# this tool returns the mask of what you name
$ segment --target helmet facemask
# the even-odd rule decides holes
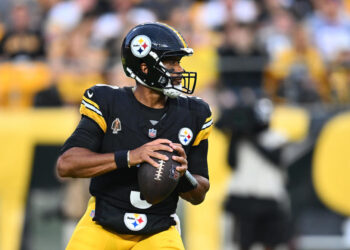
[[[163,92],[167,96],[174,98],[178,96],[182,93],[187,94],[193,94],[196,84],[197,76],[197,72],[189,72],[185,71],[179,72],[175,72],[172,70],[166,68],[162,62],[162,61],[167,60],[174,57],[181,57],[190,55],[192,54],[182,51],[176,52],[173,51],[169,52],[164,52],[159,58],[156,53],[150,53],[151,57],[156,61],[148,75],[148,80],[152,81],[151,87],[157,88]],[[175,82],[179,82],[179,84],[174,84]]]

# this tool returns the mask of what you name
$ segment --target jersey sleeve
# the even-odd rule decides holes
[[[61,149],[60,154],[62,154],[69,149],[73,147],[81,147],[89,149],[92,151],[97,152],[101,144],[104,133],[103,132],[95,122],[88,118],[84,116],[83,116],[80,121],[77,127],[70,137],[68,138],[64,144]]]
[[[198,117],[200,129],[192,145],[193,146],[198,146],[204,140],[208,139],[209,136],[212,130],[213,123],[212,114],[211,110],[208,104],[202,101],[200,103],[202,104],[200,108],[198,108]]]
[[[108,109],[107,103],[106,100],[106,93],[104,93],[104,88],[96,85],[86,90],[82,98],[82,101],[80,107],[80,114],[89,118],[95,122],[101,129],[104,133],[106,132],[107,128],[107,124],[106,120]]]
[[[193,174],[199,175],[209,179],[207,158],[208,152],[208,138],[211,132],[213,124],[212,113],[208,104],[197,97],[194,103],[193,102],[192,110],[197,118],[197,127],[199,128],[187,158],[189,171]]]
[[[192,174],[196,174],[204,177],[208,179],[209,179],[208,168],[207,158],[208,152],[208,140],[203,140],[198,146],[194,147],[192,147],[187,159],[188,163],[188,169]]]

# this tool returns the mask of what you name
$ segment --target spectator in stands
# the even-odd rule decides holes
[[[262,24],[257,31],[257,37],[259,45],[266,49],[269,55],[270,59],[274,59],[277,54],[283,50],[291,48],[292,44],[292,31],[294,27],[294,18],[292,14],[288,11],[282,8],[274,7],[273,11],[269,12],[267,16],[262,20]]]
[[[176,28],[192,46],[195,52],[191,58],[192,59],[183,58],[181,62],[184,68],[190,68],[197,72],[197,77],[196,90],[199,96],[203,97],[203,94],[213,93],[213,91],[205,91],[214,87],[217,81],[217,56],[216,47],[217,47],[215,34],[207,27],[203,25],[198,15],[198,8],[190,5],[183,5],[175,8],[169,13],[169,18],[167,21],[168,24]]]
[[[330,73],[329,80],[330,84],[331,100],[332,102],[340,104],[350,104],[350,51],[343,51],[343,52],[338,54],[338,55],[335,59],[330,66]]]
[[[343,9],[343,1],[339,0],[314,0],[315,11],[307,21],[307,25],[313,42],[316,46],[316,48],[320,51],[323,58],[327,63],[333,60],[337,55],[337,54],[343,50],[350,50],[350,20],[349,16]]]
[[[272,98],[276,101],[284,100],[295,103],[301,103],[321,101],[321,100],[325,101],[329,100],[329,89],[327,80],[326,69],[318,50],[313,47],[309,41],[305,28],[302,24],[298,24],[293,31],[293,43],[291,48],[278,53],[270,65],[268,71],[265,88]]]
[[[94,47],[89,44],[93,22],[89,17],[85,17],[75,29],[68,33],[67,38],[62,41],[59,56],[52,60],[50,65],[54,76],[54,84],[56,84],[58,91],[64,103],[72,105],[78,105],[84,90],[97,83],[105,83],[105,79],[103,75],[103,68],[106,59],[104,51]]]
[[[64,1],[56,3],[50,10],[48,13],[44,28],[45,30],[45,38],[47,43],[48,51],[48,61],[50,64],[54,63],[55,65],[57,59],[60,60],[63,56],[64,50],[63,48],[68,38],[69,33],[78,27],[87,14],[93,13],[93,10],[96,5],[97,0],[71,0],[69,1]]]
[[[69,1],[63,1],[59,2],[52,7],[49,12],[47,17],[45,30],[46,34],[46,37],[50,42],[59,36],[66,33],[71,31],[78,26],[81,21],[86,13],[92,11],[97,1],[95,0],[71,0]]]
[[[259,15],[259,9],[257,8],[256,1],[244,0],[238,0],[234,1],[228,0],[222,0],[220,1],[209,1],[205,5],[201,7],[201,20],[203,25],[212,29],[222,29],[229,22],[249,24],[254,23]]]
[[[61,2],[61,0],[33,0],[36,1],[39,6],[41,15],[38,17],[45,19],[48,14],[49,13],[51,8],[57,4],[59,2]],[[44,28],[46,27],[41,27]],[[43,21],[45,21],[44,19]]]
[[[233,95],[232,96],[238,103],[243,102],[254,102],[256,98],[264,96],[263,83],[263,72],[268,60],[267,53],[256,46],[254,29],[252,25],[244,24],[237,24],[239,25],[228,26],[225,31],[225,37],[222,44],[218,49],[219,63],[218,67],[220,88],[221,86],[225,91],[222,92],[230,91]],[[224,105],[232,102],[225,99],[221,99],[225,101]]]
[[[194,1],[182,0],[172,1],[174,0],[143,0],[141,1],[140,2],[140,6],[150,9],[154,12],[157,17],[159,21],[164,22],[166,23],[170,18],[171,13],[173,12],[175,8],[186,6],[191,7],[188,5],[192,5]],[[163,11],[166,9],[168,11]]]
[[[0,106],[23,107],[30,107],[33,103],[33,96],[39,90],[47,86],[51,77],[50,71],[44,61],[46,53],[45,50],[45,43],[38,25],[37,20],[33,14],[32,9],[36,6],[28,2],[16,2],[8,3],[11,7],[4,19],[8,22],[4,22],[5,26],[5,30],[3,37],[0,41],[0,58],[2,61],[0,65]]]
[[[92,42],[97,46],[104,47],[109,40],[115,38],[113,39],[123,36],[126,31],[129,27],[140,23],[149,22],[153,22],[157,20],[156,16],[151,10],[138,6],[136,0],[129,1],[117,0],[110,0],[111,11],[107,12],[98,17],[93,27],[92,34]]]
[[[110,11],[99,16],[93,25],[91,36],[91,44],[96,48],[104,50],[107,55],[107,59],[105,67],[106,74],[109,74],[108,71],[113,69],[117,61],[119,61],[120,55],[120,50],[122,39],[127,31],[128,31],[134,26],[141,23],[149,22],[153,22],[157,20],[155,13],[151,10],[140,6],[137,0],[126,1],[122,0],[109,0],[111,8]]]
[[[291,14],[293,14],[298,20],[302,20],[307,16],[313,11],[313,6],[312,1],[314,0],[294,0],[290,1],[272,0],[263,0],[261,1],[257,1],[258,6],[261,10],[261,14],[259,18],[260,21],[264,21],[270,19],[271,15],[272,15],[276,12],[280,11],[281,9],[285,10]]]
[[[45,45],[44,40],[42,37],[41,31],[34,28],[36,25],[32,22],[31,15],[28,8],[25,4],[14,4],[11,10],[10,23],[6,28],[3,38],[0,42],[0,58],[4,60],[21,61],[44,59],[45,55]]]

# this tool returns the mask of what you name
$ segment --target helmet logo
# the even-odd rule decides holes
[[[150,38],[144,35],[138,35],[132,40],[131,45],[131,50],[133,55],[139,58],[142,58],[148,55],[151,49],[151,42]]]

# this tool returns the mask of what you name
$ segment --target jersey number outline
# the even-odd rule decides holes
[[[130,194],[130,203],[135,207],[141,209],[147,209],[151,207],[153,205],[149,203],[145,200],[142,200],[141,197],[141,193],[138,191],[131,191]]]

